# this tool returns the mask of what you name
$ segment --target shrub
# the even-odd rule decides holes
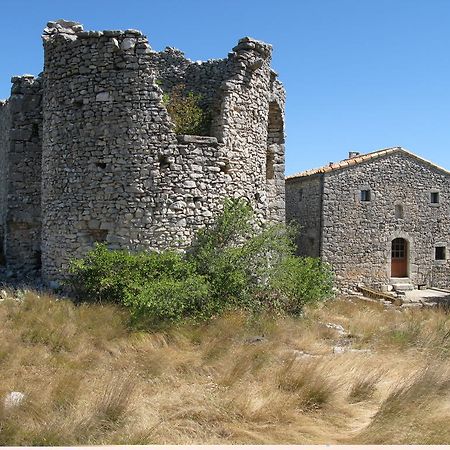
[[[225,201],[223,211],[212,225],[200,231],[188,257],[195,265],[197,272],[206,277],[212,287],[212,295],[223,307],[233,305],[253,308],[259,306],[256,296],[258,292],[267,288],[269,282],[281,261],[293,252],[293,247],[288,228],[280,226],[272,225],[256,230],[253,223],[253,212],[251,208],[244,200],[229,199]]]
[[[175,134],[202,135],[208,135],[210,126],[210,114],[199,105],[201,99],[201,95],[190,92],[185,93],[185,87],[182,83],[173,88],[171,92],[163,94],[163,102],[171,118],[175,125]]]
[[[252,310],[268,310],[298,314],[306,303],[315,302],[331,295],[332,279],[330,270],[317,259],[293,257],[294,248],[291,229],[278,225],[256,226],[251,208],[244,200],[225,200],[223,211],[212,225],[201,230],[186,255],[168,251],[160,253],[132,253],[125,251],[109,251],[105,245],[98,245],[83,259],[73,262],[71,267],[72,277],[70,282],[78,297],[86,300],[118,302],[130,307],[134,318],[150,324],[179,321],[185,318],[204,319],[228,309],[237,307]]]
[[[296,314],[300,313],[304,305],[319,301],[332,295],[333,281],[333,276],[329,267],[318,258],[289,256],[281,261],[275,270],[271,285],[272,289],[281,294],[280,300],[283,304],[282,309],[289,313]]]
[[[132,292],[138,292],[146,283],[165,277],[169,277],[175,280],[182,280],[193,273],[193,268],[180,254],[170,251],[158,252],[148,252],[133,253],[123,250],[109,250],[105,244],[96,244],[93,250],[89,252],[85,258],[72,261],[70,269],[71,277],[68,282],[79,299],[94,301],[122,302]]]
[[[198,275],[193,274],[184,279],[177,280],[170,277],[164,277],[145,284],[137,293],[128,291],[124,303],[131,308],[134,319],[141,323],[152,325],[157,325],[162,323],[179,321],[187,317],[197,317],[208,316],[212,313],[209,300],[209,288],[204,278]]]

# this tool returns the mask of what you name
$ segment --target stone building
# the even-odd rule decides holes
[[[226,197],[246,197],[253,206],[259,221],[284,221],[284,90],[270,66],[272,49],[270,45],[250,38],[242,38],[226,59],[195,62],[186,59],[181,51],[170,48],[158,53],[151,49],[145,36],[136,30],[116,31],[84,31],[79,23],[61,20],[48,23],[43,35],[44,47],[44,71],[39,77],[25,76],[12,78],[11,97],[0,105],[0,261],[15,271],[41,271],[45,281],[57,280],[66,273],[70,258],[81,257],[96,242],[105,242],[112,248],[142,249],[183,248],[190,242],[196,230],[210,222]],[[176,88],[199,95],[201,107],[210,114],[208,136],[175,135],[173,123],[163,102],[163,94]]]
[[[350,153],[348,159],[314,170],[309,170],[286,178],[286,204],[287,220],[295,222],[301,227],[297,243],[299,254],[318,257],[331,264],[336,276],[338,286],[344,289],[353,288],[360,284],[378,289],[395,288],[403,289],[423,285],[445,288],[450,288],[449,246],[450,242],[450,172],[423,159],[398,146],[362,155],[355,152]]]

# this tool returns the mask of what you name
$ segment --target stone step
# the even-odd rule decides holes
[[[414,289],[414,287],[412,284],[408,283],[399,283],[397,284],[393,284],[392,286],[394,291],[410,291]]]

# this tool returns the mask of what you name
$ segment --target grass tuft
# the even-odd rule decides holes
[[[0,445],[40,445],[187,444],[320,444],[328,443],[373,444],[449,444],[450,437],[447,425],[450,421],[449,399],[450,393],[450,315],[438,310],[402,311],[365,301],[340,299],[306,309],[302,318],[253,316],[243,312],[230,312],[200,325],[186,323],[157,331],[134,331],[129,327],[130,317],[121,307],[112,305],[78,305],[46,295],[23,291],[0,303]],[[19,405],[5,409],[3,400],[12,390],[24,393],[26,399]],[[345,331],[339,332],[323,324],[341,325]],[[332,353],[335,346],[345,347],[346,352]]]

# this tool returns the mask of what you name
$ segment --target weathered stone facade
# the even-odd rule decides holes
[[[249,38],[242,38],[226,59],[192,63],[180,51],[169,48],[162,52],[152,51],[144,35],[135,30],[117,31],[84,31],[81,25],[74,22],[58,21],[49,23],[43,34],[45,61],[42,78],[15,78],[11,98],[0,107],[0,158],[2,181],[0,188],[0,214],[7,264],[12,270],[38,268],[42,263],[42,275],[46,281],[58,279],[66,273],[69,260],[83,255],[96,242],[105,242],[112,248],[144,249],[183,248],[190,242],[196,230],[210,222],[226,197],[246,197],[254,207],[258,221],[284,221],[284,90],[270,66],[272,46]],[[177,86],[201,96],[201,105],[211,112],[210,136],[176,136],[172,122],[163,103],[163,94]],[[20,235],[23,249],[8,253],[8,249]],[[10,228],[8,216],[17,224],[28,224]]]
[[[2,260],[20,271],[29,267],[40,269],[40,246],[41,222],[40,218],[41,204],[41,169],[42,107],[41,103],[42,95],[42,87],[41,80],[30,75],[19,77],[13,77],[12,84],[11,96],[7,103],[3,103],[0,107],[0,217],[2,245]]]
[[[359,284],[380,289],[399,283],[423,284],[435,287],[450,288],[449,248],[450,244],[450,172],[436,166],[401,148],[392,148],[360,156],[356,156],[335,164],[289,177],[286,182],[287,220],[297,222],[301,228],[298,246],[300,254],[320,257],[332,266],[336,275],[338,287],[353,288]],[[400,276],[393,272],[394,255],[393,242],[396,238],[404,242],[406,254],[405,273]]]

